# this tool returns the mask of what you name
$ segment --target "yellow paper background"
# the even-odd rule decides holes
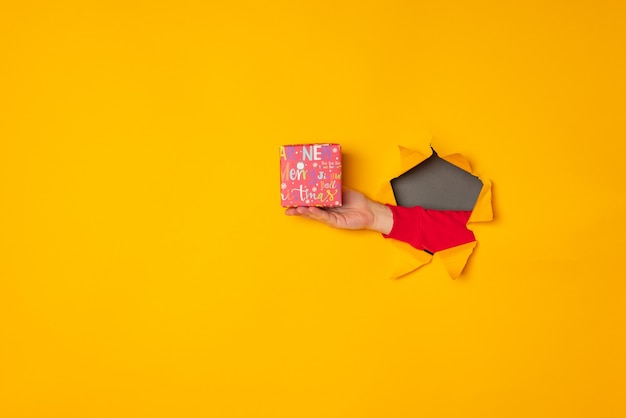
[[[625,10],[622,2],[446,2],[348,1],[220,2],[178,1],[36,2],[4,2],[0,16],[0,416],[12,417],[616,417],[626,415],[626,314],[624,184]],[[440,155],[461,153],[477,171],[493,181],[494,221],[473,225],[479,242],[461,278],[453,281],[436,261],[399,280],[390,280],[394,248],[377,234],[334,230],[283,215],[279,199],[278,145],[296,142],[340,142],[344,148],[345,183],[373,196],[397,159],[397,145],[416,148],[426,132]]]

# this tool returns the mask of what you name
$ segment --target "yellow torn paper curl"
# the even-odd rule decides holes
[[[396,264],[393,269],[391,277],[397,279],[411,273],[436,258],[442,262],[451,278],[456,279],[462,272],[478,241],[476,241],[460,245],[437,252],[433,255],[417,249],[406,243],[393,240],[388,240],[397,249]],[[479,178],[483,185],[469,219],[468,223],[492,221],[493,217],[491,190],[491,181],[472,171],[470,163],[459,153],[440,157],[446,161]],[[399,145],[400,159],[400,169],[396,172],[391,174],[390,178],[395,178],[408,171],[430,157],[433,152],[432,148],[417,151]],[[390,181],[386,181],[382,187],[377,197],[379,201],[397,204]]]

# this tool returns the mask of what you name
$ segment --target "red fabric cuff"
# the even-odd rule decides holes
[[[428,251],[432,253],[456,246],[475,241],[475,237],[472,231],[468,230],[466,225],[472,211],[459,211],[447,210],[443,211],[426,209],[419,206],[411,207],[403,207],[386,204],[392,211],[394,223],[389,235],[383,234],[383,237],[406,242],[418,249]]]
[[[404,242],[406,242],[419,249],[423,249],[421,241],[422,231],[421,232],[423,213],[423,208],[418,206],[411,208],[409,208],[387,204],[385,205],[390,208],[393,215],[393,224],[392,229],[389,234],[383,234],[383,237],[390,238]]]

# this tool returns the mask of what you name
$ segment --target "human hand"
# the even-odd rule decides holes
[[[290,208],[286,209],[285,214],[289,216],[300,216],[309,219],[321,222],[334,228],[353,230],[367,229],[380,232],[384,234],[389,234],[393,226],[393,216],[391,210],[386,206],[378,202],[373,201],[361,193],[355,190],[347,188],[343,188],[342,195],[343,204],[339,207],[328,208],[310,207],[304,207]]]

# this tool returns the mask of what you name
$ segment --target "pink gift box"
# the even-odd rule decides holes
[[[337,144],[299,144],[280,146],[281,203],[283,207],[313,206],[326,207],[337,207],[342,205],[342,163],[341,146]]]

